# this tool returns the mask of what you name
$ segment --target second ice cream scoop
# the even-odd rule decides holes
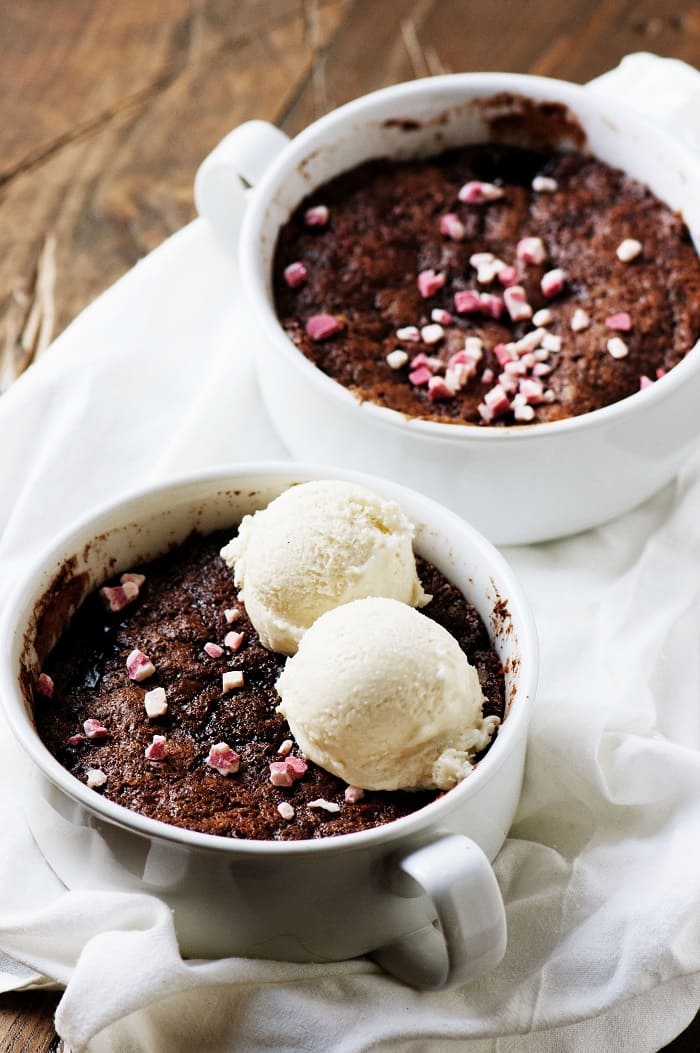
[[[497,725],[498,717],[483,717],[484,698],[476,671],[449,631],[405,604],[390,599],[369,598],[349,603],[321,616],[303,638],[297,654],[288,660],[276,686],[282,700],[279,707],[305,756],[352,785],[371,790],[430,788],[449,789],[470,773],[475,755],[487,745]]]

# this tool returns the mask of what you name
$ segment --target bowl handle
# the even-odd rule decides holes
[[[239,232],[245,209],[248,191],[257,183],[268,167],[289,142],[288,137],[272,124],[261,120],[254,120],[242,124],[231,132],[212,150],[199,167],[194,181],[194,197],[198,213],[208,221],[219,243],[230,256],[236,257]]]
[[[506,924],[504,904],[493,870],[486,856],[475,842],[461,834],[450,834],[412,852],[393,864],[389,880],[392,891],[403,897],[412,897],[427,893],[433,901],[439,927],[434,924],[425,926],[374,952],[372,956],[379,965],[395,977],[419,989],[436,990],[454,987],[475,978],[501,961],[506,948]]]

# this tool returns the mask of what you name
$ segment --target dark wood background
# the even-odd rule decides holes
[[[159,0],[12,0],[0,5],[0,393],[38,356],[51,353],[50,341],[101,291],[193,216],[192,181],[199,162],[227,131],[249,117],[268,118],[292,135],[317,116],[359,94],[405,79],[469,70],[507,70],[547,75],[583,82],[613,67],[627,52],[649,50],[700,65],[700,4],[695,0],[570,0],[557,4],[547,0]],[[30,992],[0,996],[0,1053],[42,1053],[60,1047],[51,1023],[58,993]],[[700,1050],[700,1026],[698,1022],[668,1048],[680,1053]]]

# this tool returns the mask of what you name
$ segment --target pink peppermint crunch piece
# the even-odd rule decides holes
[[[519,383],[519,393],[524,399],[527,404],[537,404],[542,400],[544,389],[542,382],[536,379],[523,378]]]
[[[168,708],[165,691],[163,687],[158,687],[144,694],[144,705],[148,718],[154,718],[166,715]]]
[[[511,349],[513,345],[508,345],[501,343],[494,345],[493,352],[498,362],[502,367],[514,360],[515,355]]]
[[[548,308],[542,308],[533,314],[533,323],[538,327],[548,326],[553,320],[553,316],[551,310]]]
[[[507,413],[510,409],[510,401],[503,385],[503,382],[499,376],[499,382],[484,395],[484,402],[496,417]]]
[[[455,311],[459,314],[481,313],[481,303],[479,291],[471,290],[463,290],[455,293],[454,298]]]
[[[128,675],[130,679],[137,682],[141,682],[156,673],[155,667],[149,657],[138,649],[135,649],[131,651],[126,660],[126,666]]]
[[[505,195],[505,191],[500,187],[490,183],[479,181],[469,181],[461,187],[458,193],[459,200],[468,204],[479,204],[486,203],[502,199]]]
[[[122,610],[136,599],[139,593],[139,586],[133,581],[128,580],[123,583],[125,584],[112,587],[105,586],[99,590],[99,594],[106,608],[113,612],[118,612]]]
[[[209,753],[206,759],[206,764],[213,768],[221,774],[226,775],[234,774],[239,770],[240,762],[240,758],[239,754],[223,741],[211,746]]]
[[[227,693],[236,689],[241,688],[244,684],[244,673],[239,670],[233,670],[227,672],[222,675],[222,692]]]
[[[220,658],[224,653],[224,649],[216,643],[208,642],[204,645],[203,649],[211,658]]]
[[[507,269],[501,260],[495,260],[493,263],[483,268],[480,268],[477,274],[477,279],[480,283],[487,284],[492,284],[494,280],[502,271]]]
[[[435,401],[449,399],[453,398],[455,394],[455,390],[449,386],[446,381],[439,377],[433,375],[428,384],[428,396],[430,401]]]
[[[542,264],[548,255],[543,241],[540,237],[529,236],[523,238],[517,243],[516,252],[518,259],[527,264]]]
[[[502,270],[506,268],[505,263],[501,260],[494,257],[489,253],[477,253],[470,258],[470,262],[477,267],[477,282],[484,284],[490,284]],[[482,262],[474,264],[475,259],[481,259]],[[488,260],[483,257],[490,257]]]
[[[245,633],[232,631],[225,636],[224,641],[225,647],[235,653],[239,651],[245,639]]]
[[[165,759],[166,755],[166,737],[161,735],[154,735],[151,744],[147,746],[144,752],[145,758],[152,761],[161,761]]]
[[[84,741],[85,737],[84,735],[78,733],[73,735],[68,738],[68,743],[73,746],[77,746]]]
[[[35,689],[37,694],[48,699],[52,699],[54,692],[54,683],[52,678],[47,674],[42,672],[39,676],[36,682]]]
[[[385,359],[387,363],[392,370],[397,370],[403,367],[408,361],[408,353],[402,349],[397,348],[387,354]]]
[[[537,328],[530,331],[517,341],[514,347],[518,354],[533,351],[539,346],[541,341],[546,338],[547,334],[545,329],[541,328]]]
[[[290,756],[286,756],[283,760],[270,762],[270,780],[273,785],[284,787],[290,787],[295,782],[302,778],[308,768],[306,762],[300,758]]]
[[[421,332],[422,341],[430,345],[437,343],[445,337],[445,331],[443,326],[437,323],[432,323],[422,327]]]
[[[458,241],[465,237],[465,229],[464,225],[457,215],[453,213],[447,213],[440,218],[439,229],[442,235]]]
[[[227,624],[232,624],[240,620],[241,616],[241,612],[239,608],[228,608],[224,610],[224,614]]]
[[[296,779],[301,778],[306,772],[308,768],[306,761],[299,757],[287,756],[285,762],[288,768],[292,773]]]
[[[465,338],[464,352],[467,356],[469,360],[476,362],[480,361],[483,357],[483,343],[480,337],[473,336],[469,336]]]
[[[586,330],[590,325],[590,318],[587,312],[581,308],[576,308],[571,316],[570,327],[573,332],[578,332]]]
[[[643,390],[653,385],[653,380],[649,376],[645,375],[640,375],[640,390]]]
[[[448,366],[445,373],[444,383],[447,390],[453,394],[463,389],[474,374],[475,372],[475,366],[471,364],[458,363],[453,366]],[[431,392],[429,383],[429,397],[434,398],[433,392]],[[440,379],[434,377],[433,380]],[[449,397],[448,394],[443,397]]]
[[[349,784],[345,789],[344,796],[346,802],[352,804],[356,803],[364,797],[365,793],[364,789]]]
[[[428,384],[433,375],[430,369],[424,366],[421,366],[409,373],[409,381],[415,386],[424,386]]]
[[[517,266],[509,265],[500,269],[497,274],[497,277],[500,284],[506,287],[511,286],[517,283],[519,276],[519,272]]]
[[[325,227],[328,223],[330,214],[327,206],[323,205],[317,205],[307,210],[304,214],[304,222],[307,227]]]
[[[286,820],[290,820],[294,818],[295,814],[295,809],[289,802],[283,801],[277,805],[277,810],[281,817]]]
[[[270,762],[270,782],[274,785],[280,787],[291,787],[294,781],[291,774],[287,769],[285,761]]]
[[[518,321],[530,319],[532,316],[532,309],[526,298],[525,289],[521,286],[515,285],[504,289],[503,299],[509,315],[512,321]]]
[[[429,298],[436,294],[445,284],[446,279],[444,273],[440,273],[436,272],[432,269],[428,269],[419,273],[417,277],[417,284],[420,295],[424,298]]]
[[[109,733],[108,729],[98,720],[93,718],[89,718],[83,722],[83,726],[86,737],[91,740],[101,739],[107,737]]]
[[[628,345],[619,337],[612,337],[607,342],[607,349],[609,354],[615,359],[621,359],[626,357],[629,353]]]
[[[558,184],[555,179],[547,176],[539,175],[532,180],[532,189],[537,193],[554,193],[558,188]]]
[[[420,331],[418,327],[413,325],[402,327],[396,330],[396,338],[404,342],[420,342]]]
[[[612,330],[625,332],[632,330],[632,321],[630,315],[626,312],[619,312],[606,318],[605,323],[606,327]]]
[[[287,756],[293,748],[293,743],[292,739],[285,739],[280,745],[276,753],[280,756]]]
[[[126,572],[121,575],[120,580],[122,585],[130,582],[136,585],[140,589],[147,577],[143,574],[134,572]]]
[[[541,340],[541,348],[550,352],[558,352],[561,350],[562,342],[561,336],[551,333],[546,333]]]
[[[305,329],[308,336],[315,341],[322,341],[339,332],[343,327],[337,318],[330,314],[318,314],[310,317],[306,322]]]
[[[495,257],[493,253],[489,251],[478,251],[470,255],[469,260],[470,265],[477,270],[482,267],[494,263]]]
[[[535,416],[535,411],[532,405],[530,405],[520,396],[516,396],[513,401],[513,413],[516,421],[524,423],[532,421]]]
[[[308,274],[307,269],[301,261],[296,261],[289,264],[284,270],[283,274],[285,282],[289,288],[296,288],[303,284],[307,280]]]
[[[320,798],[308,803],[307,807],[310,809],[324,810],[330,813],[336,813],[340,811],[340,806],[336,803]]]
[[[497,385],[508,398],[517,391],[518,385],[518,377],[505,372],[505,370],[497,378]],[[492,407],[497,405],[496,399],[490,402],[488,396],[492,394],[489,391],[485,397],[486,403]],[[502,413],[508,412],[504,407]]]
[[[504,300],[500,297],[496,295],[487,293],[479,293],[480,308],[483,313],[495,319],[499,319],[503,313],[505,307]]]
[[[563,269],[559,268],[555,268],[545,273],[541,280],[540,285],[543,295],[549,298],[556,296],[561,293],[566,283],[567,275]]]
[[[107,776],[101,769],[88,769],[87,774],[86,781],[88,788],[96,789],[105,785],[107,781]]]
[[[636,239],[628,238],[622,241],[618,246],[616,250],[617,258],[622,262],[627,263],[632,261],[642,253],[643,249],[643,244]]]

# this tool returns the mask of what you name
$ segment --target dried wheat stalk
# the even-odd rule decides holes
[[[420,78],[445,74],[450,71],[442,62],[434,46],[424,47],[420,40],[414,19],[410,18],[401,22],[401,32],[405,48],[407,52],[416,78]]]
[[[15,291],[3,320],[2,342],[0,348],[0,393],[4,392],[30,364],[44,352],[51,342],[55,324],[55,305],[54,294],[56,275],[56,240],[54,234],[47,234],[38,260],[34,287],[30,297],[22,290]]]
[[[325,57],[322,53],[321,40],[320,18],[318,4],[318,0],[307,0],[304,4],[304,16],[307,40],[311,54],[311,81],[314,117],[318,117],[329,111],[329,105],[325,72]]]

